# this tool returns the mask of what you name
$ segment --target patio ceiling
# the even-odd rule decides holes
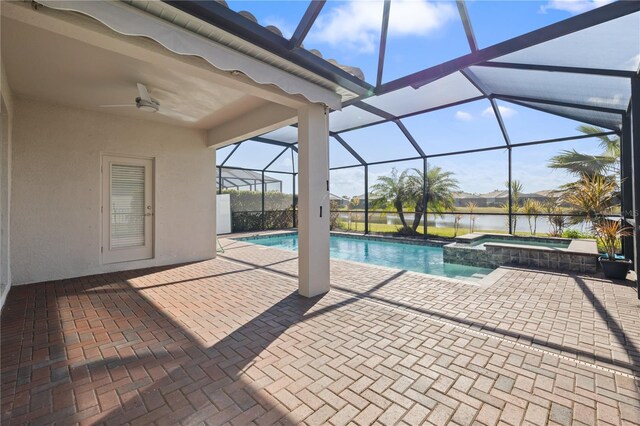
[[[268,103],[264,100],[195,76],[190,76],[137,59],[122,53],[100,48],[77,39],[67,37],[3,17],[2,22],[3,37],[19,39],[21,43],[7,43],[3,50],[8,77],[16,94],[26,98],[113,114],[176,124],[196,128],[208,128],[224,122],[226,117],[245,113]],[[133,104],[137,93],[136,82],[145,83],[152,97],[177,112],[175,116],[148,113],[133,107],[104,108],[99,105]],[[24,55],[24,51],[28,51],[31,55]]]

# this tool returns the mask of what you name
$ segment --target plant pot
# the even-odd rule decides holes
[[[607,278],[616,279],[625,279],[631,267],[631,260],[619,260],[613,261],[605,259],[600,258],[599,260],[603,270],[604,274]]]

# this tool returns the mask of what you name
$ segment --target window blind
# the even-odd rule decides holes
[[[115,165],[111,165],[111,248],[117,248],[141,246],[145,244],[145,167],[134,165]]]

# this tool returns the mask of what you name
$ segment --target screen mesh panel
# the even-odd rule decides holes
[[[264,138],[277,141],[288,143],[297,143],[298,139],[298,131],[297,127],[287,126],[276,130],[262,135]]]
[[[480,96],[482,95],[461,73],[457,72],[430,83],[418,89],[408,87],[376,97],[367,99],[364,102],[397,116],[409,114]]]
[[[629,79],[616,77],[567,73],[480,67],[474,65],[470,70],[488,91],[495,94],[535,98],[545,100],[565,102],[626,110],[631,94],[630,83]]]
[[[402,119],[403,122],[427,155],[505,145],[505,141],[489,101],[484,99]],[[503,119],[511,118],[510,110],[503,110]]]
[[[622,122],[622,118],[621,114],[618,114],[567,107],[530,102],[524,102],[521,104],[541,109],[548,112],[562,115],[582,122],[604,127],[608,129],[617,130],[621,128]]]
[[[527,48],[495,59],[500,62],[507,62],[533,64],[624,70],[636,71],[640,63],[640,12],[626,16],[574,33]]]
[[[385,120],[383,118],[354,106],[349,106],[340,111],[335,111],[330,114],[329,119],[329,127],[331,131],[336,132],[376,122],[379,122]]]

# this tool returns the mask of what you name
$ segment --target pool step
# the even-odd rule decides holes
[[[482,279],[486,277],[487,275],[488,274],[474,273],[472,276],[472,277]]]
[[[476,273],[470,276],[456,276],[453,278],[467,281],[478,282],[485,278],[487,274]]]

